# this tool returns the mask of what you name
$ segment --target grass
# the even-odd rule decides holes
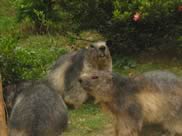
[[[122,73],[124,75],[135,75],[145,72],[153,70],[161,70],[170,71],[178,75],[182,76],[182,65],[172,65],[168,64],[170,65],[164,64],[152,63],[148,62],[150,63],[138,64],[137,65],[135,68],[122,69],[115,67],[114,70],[119,73]]]
[[[100,34],[90,30],[91,31],[85,31],[81,32],[79,36],[77,36],[74,34],[63,35],[55,34],[54,35],[48,34],[43,35],[29,34],[27,35],[25,34],[22,36],[21,37],[19,44],[24,47],[59,47],[63,47],[68,48],[73,50],[77,50],[78,49],[83,48],[89,45],[91,43],[88,41],[96,41],[101,39],[105,39]]]
[[[4,34],[2,35],[10,33],[14,28],[16,24],[15,14],[15,10],[10,0],[0,0],[0,4],[1,2],[0,7],[0,34]]]
[[[118,72],[124,75],[134,75],[142,73],[147,71],[156,70],[165,70],[170,71],[180,76],[182,76],[182,63],[181,58],[182,56],[181,49],[165,49],[165,48],[161,51],[146,51],[142,53],[138,54],[134,56],[126,57],[113,57],[113,65],[114,71]],[[175,48],[174,46],[173,48]],[[148,53],[145,53],[146,52]]]
[[[13,29],[16,23],[15,22],[15,18],[6,16],[0,16],[0,33],[7,33],[8,30],[8,32]]]
[[[111,125],[111,121],[112,123],[111,117],[105,113],[101,112],[99,107],[97,105],[93,104],[84,104],[80,109],[74,110],[70,110],[69,113],[70,122],[69,120],[69,126],[65,132],[64,131],[63,136],[105,136],[105,132],[107,132],[108,125],[112,126]],[[141,134],[141,136],[161,136],[163,133],[161,126],[155,125],[146,125],[142,131]]]
[[[64,132],[64,136],[85,136],[85,135],[89,136],[93,136],[102,135],[102,134],[104,130],[105,125],[110,123],[109,117],[107,117],[104,113],[100,111],[100,109],[97,105],[91,104],[84,104],[80,109],[74,110],[70,110],[69,113],[70,120],[69,122],[69,126],[65,133]]]
[[[14,16],[15,14],[15,10],[12,4],[12,1],[10,0],[0,0],[0,4],[1,2],[0,7],[0,16]]]

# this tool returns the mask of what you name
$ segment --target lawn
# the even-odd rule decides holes
[[[110,136],[110,135],[106,133],[111,129],[112,125],[112,119],[108,113],[103,113],[97,105],[93,104],[85,104],[79,109],[73,110],[69,110],[69,126],[65,132],[64,132],[63,136]],[[142,131],[142,132],[141,136],[160,136],[164,133],[163,132],[160,126],[156,125],[146,125]]]
[[[69,110],[69,126],[65,132],[64,132],[63,136],[111,136],[109,134],[107,135],[108,128],[110,130],[112,126],[112,118],[107,114],[102,112],[99,107],[93,104],[85,104],[79,109],[73,110]],[[160,126],[158,125],[149,125],[147,124],[143,129],[141,133],[141,136],[161,136],[164,132]]]
[[[108,116],[99,110],[101,109],[96,105],[92,104],[88,103],[90,104],[85,104],[79,109],[73,110],[69,110],[69,115],[70,119],[69,122],[69,126],[64,135],[65,136],[86,136],[84,135],[91,136],[102,136],[104,129],[105,125],[108,124],[109,124],[110,120],[109,116]]]

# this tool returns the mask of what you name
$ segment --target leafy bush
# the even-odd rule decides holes
[[[111,0],[80,0],[61,0],[60,3],[60,4],[62,8],[65,12],[69,13],[74,25],[75,25],[74,28],[78,27],[79,31],[83,29],[98,28],[102,28],[103,25],[108,23],[112,16],[113,6],[113,1]]]
[[[59,55],[63,54],[67,51],[66,50],[62,48],[26,48],[20,47],[16,44],[18,44],[18,40],[11,37],[1,37],[0,40],[0,71],[2,74],[3,80],[5,84],[11,82],[15,82],[19,80],[28,79],[37,79],[45,75],[50,65]]]
[[[177,44],[176,39],[181,35],[182,29],[181,25],[182,17],[182,0],[128,0],[124,1],[118,0],[65,0],[24,0],[18,1],[18,0],[14,3],[16,3],[18,16],[19,20],[26,20],[28,17],[36,27],[39,32],[47,32],[50,27],[55,26],[61,26],[61,29],[56,29],[59,31],[65,31],[69,30],[77,32],[87,29],[96,29],[109,39],[113,39],[113,41],[117,41],[112,45],[116,45],[111,48],[115,53],[121,52],[124,48],[128,49],[138,51],[145,49],[145,48],[156,47],[163,44],[175,45]]]
[[[146,48],[153,47],[157,47],[162,44],[170,43],[175,44],[176,39],[181,33],[182,29],[181,25],[182,17],[182,12],[180,8],[179,8],[182,3],[182,0],[128,0],[124,1],[118,0],[103,0],[105,1],[93,0],[80,1],[76,0],[62,0],[61,5],[63,9],[72,15],[72,19],[77,25],[79,30],[86,29],[96,29],[110,39],[112,39],[116,42],[112,49],[115,53],[120,52],[124,48],[128,48],[132,50],[142,50]]]
[[[121,43],[119,46],[127,45],[125,47],[136,48],[140,50],[150,47],[157,47],[161,45],[161,44],[172,43],[169,41],[173,41],[173,45],[182,30],[180,23],[182,20],[182,12],[177,9],[180,5],[182,1],[180,0],[159,0],[161,1],[155,0],[146,0],[124,1],[116,0],[112,3],[114,4],[114,8],[112,21],[113,25],[109,28],[116,34],[112,38]]]
[[[14,3],[17,9],[17,17],[18,21],[31,21],[34,26],[37,32],[42,33],[46,33],[50,31],[50,30],[55,28],[59,25],[57,23],[61,20],[62,16],[65,18],[66,18],[63,12],[61,12],[61,11],[58,0],[24,0],[18,1],[18,0],[14,2]]]
[[[180,0],[139,0],[131,1],[133,0],[125,1],[115,0],[114,3],[114,19],[121,21],[121,22],[126,21],[130,21],[133,14],[134,14],[137,12],[141,14],[142,18],[142,20],[148,22],[153,23],[157,22],[161,23],[161,20],[165,19],[171,16],[176,12],[177,8],[180,4]],[[139,19],[138,21],[140,21]],[[162,23],[164,23],[163,21]]]

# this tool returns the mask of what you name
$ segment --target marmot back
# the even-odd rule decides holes
[[[61,96],[57,94],[57,92],[53,89],[51,87],[46,81],[39,81],[41,82],[36,82],[25,88],[16,96],[9,121],[9,130],[10,136],[57,136],[61,135],[63,131],[67,126],[68,120],[67,109]]]

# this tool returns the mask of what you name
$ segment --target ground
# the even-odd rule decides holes
[[[63,135],[64,136],[106,136],[104,135],[108,130],[108,126],[111,126],[111,117],[105,113],[103,113],[97,105],[88,103],[90,104],[85,104],[79,109],[73,110],[69,110],[69,118],[70,116],[69,126],[68,128]],[[148,125],[146,126],[145,126],[142,132],[141,136],[161,136],[163,132],[161,131],[161,127],[156,125]]]
[[[103,130],[104,130],[105,124],[109,124],[109,117],[108,117],[103,113],[101,112],[99,107],[97,105],[91,104],[85,104],[79,109],[73,110],[69,110],[69,118],[70,116],[69,126],[64,135],[65,136],[86,136],[84,135],[91,136],[96,136],[100,134],[102,134]]]

